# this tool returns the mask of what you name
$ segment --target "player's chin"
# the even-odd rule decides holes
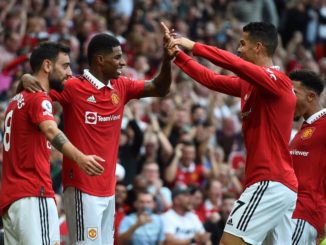
[[[114,77],[115,79],[119,78],[122,74],[122,71],[121,70],[117,70]]]

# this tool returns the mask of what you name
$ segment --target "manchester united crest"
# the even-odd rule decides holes
[[[306,128],[302,133],[301,135],[301,139],[304,140],[311,138],[315,130],[315,128],[313,127],[309,127],[311,128]]]
[[[91,240],[95,240],[97,237],[97,228],[88,228],[87,233],[87,237]]]
[[[118,105],[120,101],[120,98],[118,94],[116,93],[112,93],[111,98],[112,102],[114,105]]]

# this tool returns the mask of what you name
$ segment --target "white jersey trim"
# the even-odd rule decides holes
[[[325,115],[326,115],[326,108],[323,109],[315,113],[309,117],[306,121],[306,123],[311,124],[313,123]]]
[[[90,73],[88,69],[84,69],[84,71],[83,76],[94,86],[99,90],[103,88],[104,86],[105,88],[105,84],[98,80],[95,76]],[[107,85],[106,86],[111,89],[113,89],[112,84],[111,86],[110,80],[109,80]]]

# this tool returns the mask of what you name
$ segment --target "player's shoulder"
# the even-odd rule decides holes
[[[82,86],[80,85],[86,81],[86,79],[81,75],[75,75],[77,76],[73,76],[68,79],[64,82],[64,86],[67,87]]]
[[[273,74],[279,79],[292,84],[292,83],[289,77],[282,71],[280,67],[276,66],[274,66],[272,67],[266,68],[267,72],[271,72],[269,73]]]
[[[131,82],[140,82],[140,80],[139,80],[125,76],[119,76],[118,78],[110,80],[112,86],[119,85],[127,84]]]
[[[17,94],[13,97],[11,101],[20,100],[24,100],[25,102],[30,101],[35,101],[39,99],[47,99],[51,101],[52,101],[50,97],[47,92],[42,91],[36,92],[33,93],[25,90],[25,91],[22,92]]]

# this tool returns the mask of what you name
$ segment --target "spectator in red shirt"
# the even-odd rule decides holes
[[[177,184],[182,183],[187,185],[194,184],[199,186],[202,185],[205,178],[209,178],[212,176],[212,172],[200,164],[197,164],[194,162],[196,153],[196,149],[194,143],[186,141],[181,144],[178,144],[175,150],[175,155],[170,163],[167,167],[165,171],[165,179],[169,184],[173,185]]]

